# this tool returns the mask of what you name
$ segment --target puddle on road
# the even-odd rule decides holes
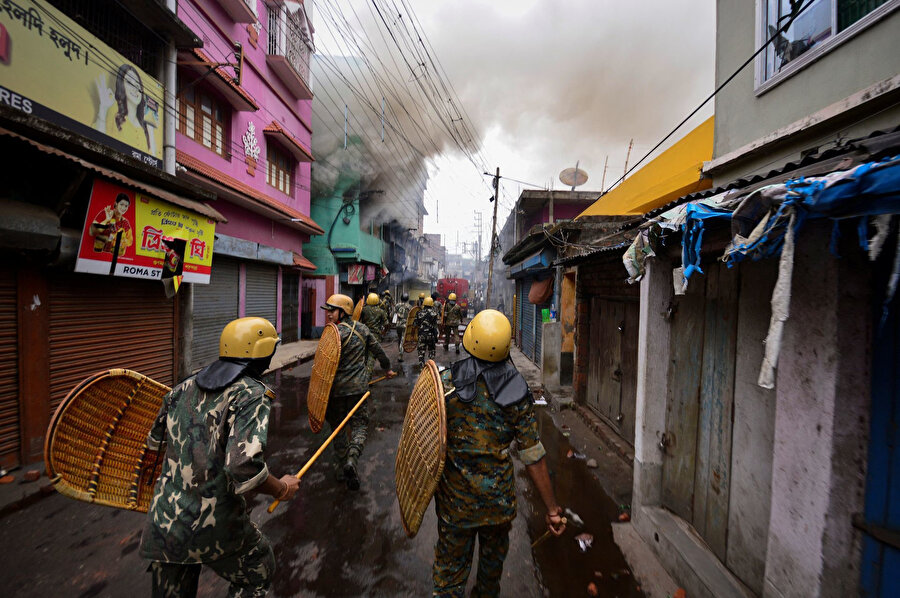
[[[600,597],[639,597],[644,596],[613,539],[611,522],[616,522],[620,511],[614,501],[607,496],[582,459],[567,457],[569,450],[574,450],[564,435],[556,428],[551,415],[546,409],[538,408],[538,420],[542,441],[547,451],[547,458],[557,499],[562,507],[572,509],[584,522],[584,527],[577,527],[570,522],[562,537],[550,537],[533,549],[534,561],[539,564],[539,576],[548,596],[588,596],[588,584],[594,583]],[[529,480],[527,496],[529,504],[527,510],[520,505],[519,516],[527,516],[532,542],[542,535],[546,529],[543,504]],[[585,532],[593,536],[592,546],[582,553],[575,536]],[[527,478],[524,468],[519,474]]]
[[[430,563],[412,564],[425,557],[415,554],[396,522],[371,520],[373,513],[394,513],[392,475],[359,495],[348,494],[332,481],[330,448],[308,472],[306,484],[317,489],[308,495],[302,492],[282,523],[275,526],[269,516],[262,516],[264,532],[272,538],[278,560],[293,570],[289,577],[280,581],[275,589],[276,596],[286,596],[305,591],[315,595],[364,595],[376,588],[403,594],[429,584],[429,578],[416,579],[416,570],[430,571]],[[566,457],[572,446],[555,425],[548,409],[537,408],[539,425],[558,501],[579,515],[584,522],[583,528],[570,524],[561,538],[549,538],[532,551],[546,596],[588,596],[588,584],[595,583],[598,596],[627,598],[643,596],[612,536],[611,522],[617,521],[620,507],[607,496],[582,459]],[[309,378],[289,374],[272,381],[278,397],[271,410],[269,439],[270,469],[278,473],[298,470],[328,436],[322,433],[315,435],[309,429],[305,405]],[[374,406],[379,415],[372,418],[366,460],[378,454],[376,467],[392,471],[392,451],[397,439],[378,438],[380,434],[398,433],[405,413],[405,400],[419,373],[418,366],[408,362],[396,370],[400,377],[385,383]],[[532,542],[546,530],[543,505],[523,468],[516,468],[526,489],[525,500],[520,502],[518,516],[526,519]],[[348,574],[347,555],[328,554],[330,547],[342,547],[371,565],[385,558],[390,566],[377,568],[380,573],[366,580]],[[376,528],[378,541],[360,547],[360,521]],[[575,537],[583,532],[593,535],[593,544],[587,551],[581,552]],[[334,594],[335,580],[350,584]],[[327,542],[310,542],[310,538],[328,538]]]

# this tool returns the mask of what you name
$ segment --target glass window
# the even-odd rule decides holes
[[[287,195],[293,196],[293,190],[291,184],[292,173],[295,160],[288,153],[280,151],[271,143],[267,143],[267,183],[271,186],[281,191]]]
[[[179,94],[178,103],[178,130],[186,136],[200,143],[224,157],[228,157],[228,141],[226,137],[226,117],[229,113],[218,100],[205,92],[188,86],[190,82],[182,81],[180,87],[185,90]]]
[[[784,70],[793,62],[806,53],[814,50],[830,38],[839,34],[880,6],[894,0],[814,0],[807,5],[807,1],[793,3],[799,8],[806,6],[796,19],[790,21],[792,0],[764,0],[765,11],[762,32],[763,41],[775,36],[774,40],[766,47],[762,80],[766,81]],[[778,32],[788,21],[790,24],[786,31]]]

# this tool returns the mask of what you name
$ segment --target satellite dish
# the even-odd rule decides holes
[[[565,185],[573,188],[582,185],[588,181],[588,175],[584,170],[577,168],[568,168],[561,171],[559,175],[559,180]]]

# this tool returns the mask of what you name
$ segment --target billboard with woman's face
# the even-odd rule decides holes
[[[0,4],[0,103],[58,124],[102,143],[155,167],[162,167],[162,135],[164,96],[161,84],[46,2],[37,3],[31,0],[3,0]]]

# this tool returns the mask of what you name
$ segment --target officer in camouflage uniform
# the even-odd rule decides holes
[[[462,320],[462,310],[456,303],[457,297],[455,293],[450,293],[448,297],[448,302],[444,309],[444,347],[445,351],[449,349],[451,338],[456,347],[456,354],[460,353],[459,325]]]
[[[398,337],[399,361],[402,362],[404,353],[403,345],[406,329],[406,324],[412,305],[406,292],[401,295],[401,302],[395,307],[395,315],[397,320],[396,329]]]
[[[219,359],[168,393],[146,440],[150,451],[164,450],[164,464],[156,484],[140,546],[141,555],[151,561],[153,597],[195,597],[202,564],[230,582],[229,597],[266,596],[275,566],[272,547],[249,518],[244,494],[255,489],[284,501],[293,498],[300,481],[290,474],[278,479],[269,473],[264,459],[270,404],[276,395],[259,380],[269,365],[279,339],[270,321],[253,317],[231,321],[221,333]]]
[[[359,321],[367,327],[379,343],[383,340],[383,337],[389,323],[387,315],[380,306],[380,301],[378,295],[374,293],[370,293],[367,297],[365,306],[363,307]],[[366,367],[370,380],[374,367],[375,357],[373,352],[368,352],[366,362]]]
[[[448,439],[445,465],[435,496],[438,530],[433,569],[433,596],[463,597],[465,590],[477,537],[479,558],[476,583],[471,596],[499,596],[503,564],[509,547],[509,531],[516,512],[514,471],[508,447],[515,439],[518,452],[547,509],[546,523],[551,534],[560,535],[565,527],[550,481],[528,385],[508,358],[511,339],[511,327],[506,317],[494,310],[485,310],[476,315],[465,331],[463,345],[472,356],[456,362],[441,374],[445,392],[456,388],[446,401]]]
[[[384,290],[381,295],[379,306],[389,317],[393,313],[394,307],[394,301],[392,296],[390,290]]]
[[[327,321],[337,325],[341,340],[341,351],[339,363],[332,385],[325,417],[332,429],[336,429],[367,390],[370,374],[366,367],[367,353],[373,353],[390,378],[394,376],[387,356],[372,332],[364,324],[352,320],[353,302],[349,296],[336,294],[330,297],[322,308],[327,311]],[[337,434],[332,444],[334,453],[336,478],[340,481],[345,481],[348,489],[355,491],[360,487],[357,467],[367,436],[369,416],[367,399],[348,421],[349,441],[346,433]]]
[[[419,365],[424,366],[427,353],[427,359],[434,359],[435,353],[435,348],[438,336],[438,315],[434,307],[434,300],[430,297],[426,297],[423,301],[423,305],[417,313],[414,320],[414,325],[418,330],[418,338],[417,345]]]

